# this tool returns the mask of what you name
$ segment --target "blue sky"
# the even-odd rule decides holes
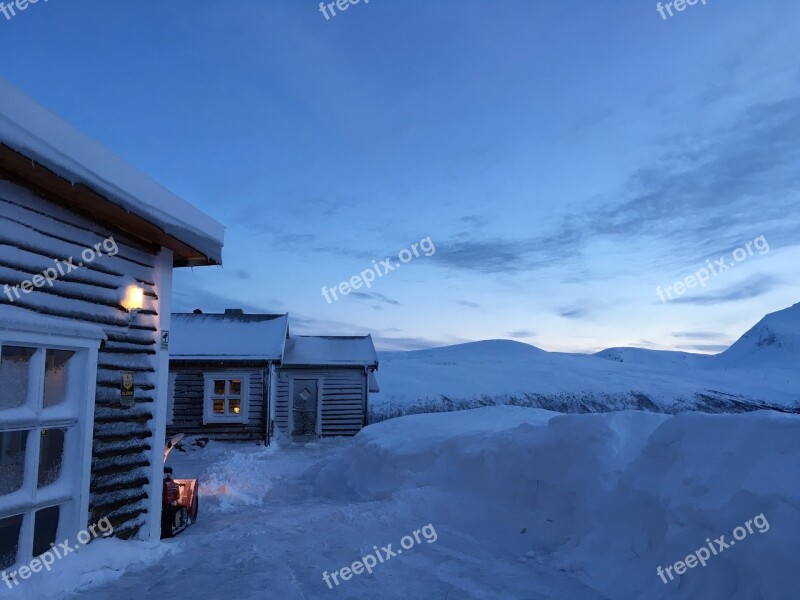
[[[765,314],[800,301],[800,67],[797,60],[800,5],[782,0],[707,0],[663,21],[651,1],[602,2],[370,0],[326,20],[315,2],[305,0],[212,2],[193,0],[118,2],[52,0],[35,4],[8,21],[0,14],[0,75],[229,227],[223,267],[179,271],[175,277],[177,310],[234,308],[291,313],[297,332],[338,334],[372,332],[382,349],[408,349],[483,339],[512,338],[551,350],[588,351],[619,345],[714,352],[729,344]],[[429,236],[437,250],[377,280],[373,287],[328,304],[320,293]],[[665,305],[655,293],[760,236],[769,241],[769,253],[756,253]]]

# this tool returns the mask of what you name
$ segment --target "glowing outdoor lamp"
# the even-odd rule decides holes
[[[130,285],[125,288],[124,297],[122,301],[122,305],[127,311],[132,312],[137,310],[141,310],[144,306],[144,289],[137,285]]]

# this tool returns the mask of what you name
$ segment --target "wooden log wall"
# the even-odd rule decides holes
[[[90,524],[108,516],[118,537],[135,537],[145,523],[151,483],[161,486],[161,482],[149,482],[151,460],[161,460],[162,440],[153,440],[156,380],[159,346],[159,300],[155,288],[155,258],[160,248],[145,246],[105,229],[89,219],[39,197],[16,185],[0,180],[0,291],[4,285],[16,286],[60,262],[74,257],[75,266],[83,262],[82,251],[112,237],[120,252],[115,256],[104,256],[60,277],[51,287],[46,286],[13,300],[0,293],[0,302],[32,310],[40,313],[99,325],[109,337],[99,350],[91,483]],[[131,278],[145,290],[145,308],[132,319],[120,304],[125,283]],[[123,370],[135,372],[135,404],[127,409],[121,405],[120,383]]]
[[[244,441],[259,442],[263,436],[263,421],[267,405],[266,398],[266,385],[267,369],[245,369],[240,372],[249,376],[248,423],[203,424],[204,388],[204,372],[214,373],[214,370],[205,370],[197,367],[191,368],[172,369],[176,373],[175,382],[172,423],[167,428],[168,436],[180,433],[193,436],[205,436],[218,441]],[[232,372],[240,371],[235,366],[228,365],[217,371]]]
[[[356,435],[361,429],[363,424],[367,399],[368,387],[367,377],[362,368],[331,367],[323,369],[309,369],[279,368],[276,388],[275,428],[288,433],[291,407],[289,383],[291,379],[316,379],[320,381],[321,421],[321,435],[324,437]]]

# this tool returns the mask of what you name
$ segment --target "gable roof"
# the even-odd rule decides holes
[[[208,314],[178,313],[172,315],[170,358],[178,360],[220,360],[224,361],[243,360],[274,361],[282,360],[284,355],[284,345],[288,332],[288,314]]]
[[[286,349],[283,362],[284,366],[309,366],[338,365],[371,367],[378,368],[378,357],[371,336],[366,336],[291,336],[286,343]]]
[[[173,193],[46,109],[4,80],[0,79],[0,173],[15,182],[21,182],[46,194],[48,199],[89,215],[97,222],[153,244],[170,248],[175,255],[175,266],[221,264],[225,227]]]

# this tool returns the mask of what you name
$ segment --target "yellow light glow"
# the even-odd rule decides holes
[[[144,289],[135,285],[130,285],[125,290],[125,295],[121,305],[127,310],[131,311],[143,309],[144,303]]]
[[[233,408],[234,412],[234,413],[239,414],[240,412],[240,408],[241,407],[237,406]]]

